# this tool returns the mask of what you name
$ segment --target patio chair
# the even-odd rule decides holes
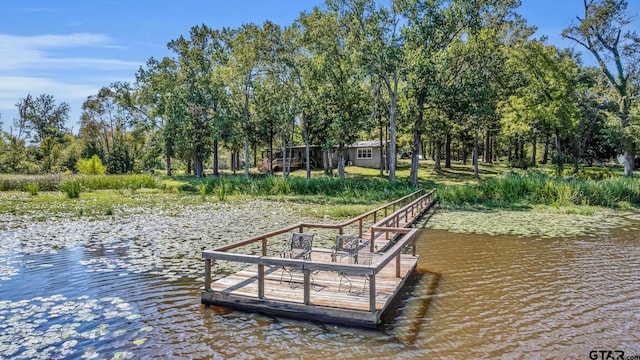
[[[343,272],[339,272],[340,278],[339,286],[338,291],[340,291],[343,281],[349,284],[348,293],[352,295],[360,295],[364,293],[369,283],[369,275],[361,275],[347,274]],[[365,265],[370,265],[373,260],[374,253],[369,251],[367,250],[360,252],[358,256],[358,264]],[[357,292],[353,291],[353,278],[363,278],[363,287],[361,292],[359,291]]]
[[[332,248],[332,262],[342,262],[345,257],[349,263],[367,265],[371,264],[373,253],[369,252],[367,248],[368,242],[356,236],[350,235],[337,235],[335,244]],[[352,288],[353,286],[352,277],[360,277],[356,275],[349,275],[343,272],[338,272],[340,279],[338,291],[340,291],[343,284],[349,283],[349,288],[348,292],[352,294]],[[366,287],[369,280],[368,276],[364,276],[364,287]]]
[[[282,258],[299,259],[305,261],[311,261],[312,246],[314,234],[307,234],[294,232],[290,240],[285,249],[280,252],[280,257]],[[285,271],[290,277],[289,283],[291,287],[296,287],[293,285],[294,281],[294,274],[303,274],[303,269],[295,267],[283,266],[281,276],[280,283],[282,283]]]
[[[332,250],[331,257],[333,262],[341,262],[346,257],[350,263],[358,263],[358,249],[362,241],[359,237],[351,235],[337,235],[335,243],[331,250]]]

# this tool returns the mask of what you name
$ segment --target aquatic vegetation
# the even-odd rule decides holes
[[[429,219],[426,225],[427,228],[446,230],[459,233],[474,233],[494,235],[515,235],[540,238],[568,237],[580,235],[589,236],[598,236],[614,227],[627,226],[629,222],[628,218],[611,210],[598,209],[598,211],[588,207],[581,208],[570,207],[563,211],[557,211],[552,208],[537,208],[531,211],[524,211],[488,210],[484,211],[470,210],[449,210],[439,211]]]
[[[28,193],[33,196],[38,195],[40,188],[38,184],[36,183],[29,183],[24,185],[24,190]]]
[[[508,207],[516,205],[536,205],[541,204],[559,206],[586,205],[620,208],[624,201],[631,206],[640,206],[640,180],[626,177],[605,177],[599,180],[555,177],[539,171],[533,171],[523,175],[513,172],[482,180],[478,184],[464,185],[439,185],[436,195],[439,202],[443,204],[452,206],[482,204],[503,207]]]
[[[241,176],[224,176],[222,177],[211,177],[204,180],[198,180],[191,178],[174,178],[162,181],[166,187],[176,189],[181,192],[192,193],[196,192],[200,194],[205,190],[199,187],[201,183],[207,183],[206,194],[213,192],[221,201],[225,201],[229,195],[248,195],[256,197],[271,196],[312,196],[321,195],[327,197],[340,198],[344,202],[357,202],[361,203],[384,202],[406,195],[414,191],[406,179],[400,180],[392,184],[385,179],[362,176],[355,176],[344,179],[329,177],[315,177],[308,179],[297,177],[284,178],[279,176],[267,176],[248,178]]]
[[[67,196],[67,198],[72,199],[79,198],[82,189],[80,181],[75,179],[71,179],[60,183],[57,188]]]
[[[99,355],[94,349],[89,347],[93,340],[105,337],[111,332],[111,326],[107,323],[98,324],[93,327],[85,325],[91,321],[99,319],[105,321],[110,318],[104,315],[114,313],[111,319],[118,318],[126,318],[132,314],[131,307],[117,306],[121,304],[128,304],[119,298],[91,299],[87,296],[81,296],[70,300],[61,294],[16,301],[0,300],[0,357],[7,357],[41,359],[60,358],[72,356],[78,357],[82,353]]]
[[[36,184],[41,191],[52,191],[57,190],[57,187],[60,182],[68,176],[60,174],[49,174],[47,175],[21,175],[19,176],[15,175],[11,176],[7,175],[0,177],[0,191],[8,191],[23,190],[27,184]]]
[[[203,202],[206,198],[206,196],[208,192],[207,185],[207,183],[203,182],[199,182],[201,183],[196,184],[196,187],[200,196]]]

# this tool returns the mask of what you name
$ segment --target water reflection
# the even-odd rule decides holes
[[[138,236],[94,237],[90,241],[58,250],[34,251],[37,245],[12,240],[11,232],[1,233],[0,269],[14,269],[0,279],[0,357],[153,358],[364,358],[551,358],[586,357],[591,349],[622,349],[628,355],[640,354],[640,331],[636,328],[640,317],[640,250],[637,232],[620,229],[596,238],[534,239],[501,236],[463,235],[434,230],[424,230],[419,241],[420,272],[412,278],[402,297],[385,317],[385,323],[377,330],[358,329],[240,312],[200,305],[201,276],[193,271],[203,266],[198,260],[184,259],[186,252],[173,245],[161,244]],[[175,258],[163,258],[162,251],[172,247]]]

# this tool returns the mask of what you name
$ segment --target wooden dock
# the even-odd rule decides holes
[[[253,312],[324,322],[376,328],[382,315],[402,288],[406,280],[417,265],[416,247],[417,229],[410,228],[411,224],[433,205],[433,191],[420,190],[414,193],[354,218],[339,224],[320,224],[302,223],[210,250],[204,250],[202,254],[205,261],[205,284],[202,294],[202,303]],[[310,259],[284,258],[280,256],[284,240],[294,232],[315,234]],[[344,261],[338,260],[332,254],[331,245],[337,235],[355,235],[361,239],[357,252],[359,256],[349,257]],[[219,268],[223,267],[237,269],[225,275]]]

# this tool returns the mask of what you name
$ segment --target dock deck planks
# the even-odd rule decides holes
[[[368,311],[369,307],[368,286],[365,287],[365,278],[358,276],[348,276],[352,283],[350,290],[347,280],[342,280],[342,285],[340,285],[341,276],[336,272],[320,270],[314,273],[311,288],[311,305],[352,309],[357,310]],[[287,272],[278,266],[265,269],[265,280],[264,301],[290,302],[303,304],[303,284],[302,273],[294,273],[293,282]],[[401,269],[401,278],[395,277],[395,263],[390,261],[376,277],[376,310],[383,311],[392,298],[403,279],[407,277],[416,266],[418,258],[407,254],[402,254]],[[258,265],[252,265],[240,271],[211,283],[211,290],[237,297],[255,297],[258,292]],[[325,249],[314,249],[312,256],[313,261],[331,263],[330,253]]]

